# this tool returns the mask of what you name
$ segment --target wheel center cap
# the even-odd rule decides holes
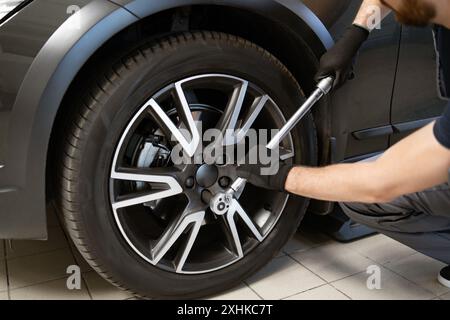
[[[196,180],[199,185],[204,188],[206,188],[210,187],[217,181],[218,177],[218,168],[214,165],[203,164],[197,171],[196,176]]]

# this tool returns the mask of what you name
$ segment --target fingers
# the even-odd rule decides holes
[[[326,78],[332,76],[335,78],[336,78],[336,73],[334,70],[330,69],[325,69],[323,70],[319,70],[316,74],[314,78],[314,79],[317,83]]]
[[[316,82],[328,76],[335,76],[334,89],[341,87],[346,81],[354,78],[353,65],[358,51],[369,35],[369,31],[357,26],[350,26],[343,35],[329,51],[324,54],[320,60],[320,66],[315,78]]]

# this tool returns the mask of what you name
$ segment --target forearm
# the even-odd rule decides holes
[[[387,202],[401,195],[421,191],[447,181],[450,164],[450,151],[439,144],[433,134],[433,125],[429,125],[413,134],[392,147],[381,157],[377,161],[369,163],[342,164],[319,168],[311,168],[299,167],[293,168],[290,172],[285,185],[286,190],[292,193],[311,198],[330,201],[374,203],[379,202]]]
[[[286,190],[291,193],[314,199],[329,201],[350,202],[360,202],[369,203],[378,202],[376,188],[371,180],[374,173],[371,169],[372,165],[365,163],[359,163],[355,164],[341,164],[320,168],[296,167],[291,170],[286,183]]]
[[[354,24],[365,28],[370,31],[376,26],[374,23],[374,8],[378,7],[380,11],[380,19],[383,20],[391,11],[389,8],[382,4],[380,0],[364,0],[362,4],[354,21]]]

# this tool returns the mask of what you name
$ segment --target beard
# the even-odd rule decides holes
[[[436,16],[436,8],[431,4],[423,0],[403,0],[399,9],[395,9],[384,0],[380,0],[384,5],[392,9],[396,12],[396,19],[401,23],[407,25],[422,27],[428,26]]]

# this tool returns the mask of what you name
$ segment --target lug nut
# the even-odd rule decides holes
[[[220,178],[218,182],[219,182],[220,187],[225,188],[227,188],[230,184],[230,179],[228,177],[224,176]]]
[[[203,190],[201,194],[201,199],[203,203],[208,204],[211,202],[212,196],[211,192],[208,190]]]
[[[185,182],[185,186],[188,188],[193,188],[195,183],[194,178],[192,177],[188,177],[190,178],[187,178]]]

